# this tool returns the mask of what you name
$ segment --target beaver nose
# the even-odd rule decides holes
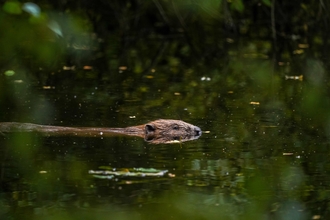
[[[195,129],[195,136],[201,136],[202,132],[200,128],[196,126],[195,125],[194,131]]]

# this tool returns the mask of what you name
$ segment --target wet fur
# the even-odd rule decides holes
[[[201,136],[201,129],[198,127],[180,120],[164,119],[160,119],[158,120],[152,121],[146,124],[124,128],[105,128],[83,127],[71,127],[55,126],[41,125],[29,123],[6,122],[0,123],[0,132],[39,132],[48,136],[59,135],[90,136],[108,136],[121,135],[136,136],[144,138],[148,142],[158,144],[178,143],[182,142],[196,139]]]

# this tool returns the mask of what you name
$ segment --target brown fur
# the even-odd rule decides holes
[[[162,119],[158,119],[160,120],[153,121],[146,124],[144,129],[145,133],[145,140],[155,143],[169,143],[182,142],[199,138],[201,134],[201,130],[200,128],[182,121],[180,120]]]
[[[0,123],[0,132],[10,132],[14,131],[23,132],[39,132],[46,135],[63,135],[86,136],[108,136],[121,135],[136,136],[144,138],[148,142],[157,144],[164,143],[178,143],[182,142],[196,139],[200,137],[202,132],[200,128],[180,120],[164,119],[160,119],[158,120],[152,121],[146,124],[124,128],[106,128],[84,127],[72,127],[54,126],[40,125],[28,123],[6,122]]]

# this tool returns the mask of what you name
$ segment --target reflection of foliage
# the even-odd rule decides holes
[[[265,51],[265,45],[260,44],[260,39],[267,39],[272,44],[272,36],[270,11],[270,7],[277,7],[275,13],[278,47],[278,59],[290,56],[295,50],[304,52],[302,45],[322,41],[323,35],[316,35],[313,41],[309,41],[305,36],[310,24],[326,18],[322,10],[326,5],[319,7],[316,3],[302,4],[295,8],[295,3],[277,3],[272,6],[269,0],[244,2],[240,0],[230,1],[216,1],[212,0],[202,1],[161,1],[157,0],[140,2],[131,0],[124,1],[98,2],[92,5],[88,2],[46,3],[40,3],[40,13],[39,17],[21,10],[22,5],[15,1],[7,1],[3,8],[2,16],[4,21],[11,21],[1,23],[2,30],[8,30],[2,33],[2,47],[10,57],[23,58],[25,54],[16,54],[19,48],[29,55],[31,59],[48,67],[65,63],[69,60],[73,61],[72,65],[77,65],[75,58],[79,57],[82,51],[77,54],[67,54],[65,47],[73,42],[80,43],[83,34],[95,32],[102,44],[97,54],[93,54],[93,58],[114,69],[121,65],[125,65],[135,72],[148,71],[158,64],[168,65],[174,70],[180,64],[184,69],[193,61],[205,65],[214,63],[221,59],[226,59],[228,51],[231,47],[240,48],[247,43],[243,40],[236,37],[240,35],[256,37],[259,41],[254,44],[257,50],[262,50],[269,55],[271,51]],[[285,17],[285,12],[289,12],[291,20]],[[15,27],[9,26],[8,23],[16,23]],[[1,63],[8,61],[2,58]],[[318,13],[318,18],[312,15]],[[56,24],[57,28],[50,24]],[[68,11],[63,12],[63,8]],[[52,66],[49,62],[54,62]]]
[[[272,6],[271,1],[218,1],[210,0],[201,2],[181,1],[125,1],[100,2],[90,6],[88,2],[40,3],[40,15],[22,10],[22,4],[16,1],[7,1],[2,9],[0,26],[2,30],[0,44],[4,55],[0,56],[0,62],[3,72],[15,74],[7,79],[22,79],[26,82],[32,81],[48,88],[55,88],[71,94],[85,94],[77,98],[64,98],[68,104],[64,110],[75,109],[79,105],[80,114],[94,118],[97,113],[87,112],[88,105],[99,106],[107,99],[108,108],[99,111],[119,111],[125,116],[138,114],[143,123],[151,118],[171,117],[174,113],[177,119],[192,114],[192,118],[221,119],[220,124],[232,119],[224,119],[224,112],[234,112],[238,109],[248,109],[245,118],[249,120],[256,109],[258,112],[281,111],[281,118],[295,119],[297,125],[303,125],[299,122],[311,120],[308,130],[320,126],[328,129],[324,122],[328,121],[327,104],[323,101],[327,94],[325,81],[327,77],[324,72],[327,66],[317,59],[321,54],[319,47],[327,48],[324,33],[319,30],[314,32],[312,37],[308,37],[310,24],[327,19],[324,12],[326,5],[319,6],[315,3],[295,5],[291,2],[276,3]],[[3,91],[14,89],[14,92],[1,92],[11,94],[0,99],[4,104],[6,99],[16,100],[14,107],[25,107],[22,102],[31,91],[21,86],[7,87],[0,81]],[[301,89],[303,83],[288,80],[284,82],[284,75],[306,75],[305,79],[312,82]],[[270,26],[271,17],[268,13],[271,7],[275,7],[276,39],[272,38]],[[50,109],[49,104],[34,102],[32,97],[31,105],[38,105]],[[109,114],[103,112],[104,118],[97,120],[109,120]],[[249,102],[260,102],[260,106],[250,106]],[[240,121],[238,127],[245,129],[244,121]],[[290,10],[290,19],[283,16]],[[163,106],[171,106],[160,111],[156,111]],[[300,110],[291,111],[296,106],[301,106]],[[88,65],[92,66],[92,70],[82,68]],[[316,59],[308,58],[314,52]],[[84,112],[84,100],[88,100]],[[16,93],[18,98],[9,98]],[[213,130],[218,130],[216,124]],[[319,16],[314,18],[313,13]]]

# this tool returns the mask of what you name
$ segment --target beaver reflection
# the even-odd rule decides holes
[[[162,144],[179,143],[197,139],[201,136],[202,130],[198,127],[180,120],[160,119],[141,125],[123,128],[110,128],[88,127],[70,127],[56,126],[40,125],[28,123],[6,122],[0,123],[0,132],[38,132],[45,135],[50,136],[72,135],[73,136],[87,136],[96,137],[100,136],[104,137],[121,135],[142,137],[146,141],[155,144]]]

